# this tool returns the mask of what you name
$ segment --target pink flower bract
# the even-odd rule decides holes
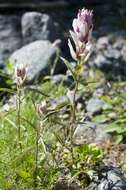
[[[92,30],[93,25],[92,22],[92,18],[93,16],[92,11],[85,9],[82,9],[81,11],[80,9],[77,16],[78,17],[73,20],[73,28],[75,33],[81,42],[85,42],[85,43],[90,39],[90,35]]]
[[[68,43],[68,44],[70,51],[71,55],[74,60],[78,60],[82,58],[86,61],[90,54],[92,49],[92,45],[91,40],[93,24],[92,21],[93,14],[92,11],[82,8],[84,9],[78,11],[77,18],[73,19],[73,24],[72,22],[73,30],[74,31],[70,31],[71,36],[73,41],[75,45],[75,47],[74,48],[69,38]]]

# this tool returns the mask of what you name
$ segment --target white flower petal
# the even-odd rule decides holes
[[[93,48],[93,46],[91,42],[88,42],[86,45],[86,51],[91,52]]]
[[[74,31],[75,32],[77,32],[78,23],[78,19],[73,19],[73,23],[72,24]]]
[[[68,44],[72,58],[75,60],[77,60],[77,57],[72,45],[70,39],[68,39]]]
[[[79,55],[84,58],[84,62],[86,62],[89,58],[92,52],[93,46],[91,43],[88,43],[88,45],[87,43],[84,51],[82,54]]]
[[[79,40],[76,34],[75,32],[74,34],[74,32],[70,30],[70,33],[73,40],[75,44],[77,51],[79,48]]]

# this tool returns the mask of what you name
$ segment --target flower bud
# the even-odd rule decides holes
[[[40,103],[42,104],[39,104],[35,107],[37,107],[37,112],[40,116],[47,113],[47,104],[45,100]]]
[[[91,53],[92,49],[91,39],[93,23],[92,25],[92,18],[93,16],[92,11],[90,11],[86,9],[82,9],[81,11],[80,9],[77,16],[78,17],[73,20],[73,30],[75,31],[70,31],[70,34],[75,45],[74,48],[69,38],[68,43],[68,44],[72,58],[77,61],[81,59],[82,60],[87,61]]]
[[[87,43],[90,39],[93,25],[92,22],[92,18],[93,16],[92,11],[90,11],[86,9],[82,9],[81,11],[80,9],[77,16],[78,17],[73,20],[73,28],[75,33],[81,42]]]
[[[27,70],[26,65],[18,65],[20,66],[16,66],[15,71],[16,82],[18,85],[22,85],[26,78]]]

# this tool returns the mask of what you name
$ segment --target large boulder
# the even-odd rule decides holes
[[[11,56],[9,60],[10,62],[18,65],[22,64],[26,64],[28,69],[27,78],[27,82],[30,82],[34,80],[34,79],[38,79],[39,77],[43,77],[44,75],[49,74],[51,67],[54,63],[56,59],[59,52],[59,48],[50,42],[48,41],[36,41],[29,44],[14,52]],[[62,64],[62,63],[57,62],[56,66],[55,67],[55,71],[56,73],[62,70],[63,69]]]
[[[12,52],[21,47],[22,43],[21,42],[21,34],[20,17],[18,16],[4,15],[0,15],[0,64],[4,64]]]
[[[54,22],[53,21],[51,17],[49,15],[40,13],[38,12],[27,12],[29,13],[25,13],[22,17],[22,33],[24,41],[24,43],[29,43],[33,41],[40,40],[48,40],[52,42],[58,38],[60,36],[58,31],[59,31],[58,25]]]

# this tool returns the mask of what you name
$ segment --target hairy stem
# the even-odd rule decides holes
[[[78,83],[79,85],[78,80],[76,80],[76,82],[73,96],[72,110],[71,124],[70,129],[70,140],[72,144],[72,138],[75,127],[76,119],[76,96],[78,89]]]
[[[39,127],[37,127],[36,132],[36,142],[35,155],[35,164],[34,177],[34,185],[36,188],[37,184],[37,180],[38,166],[38,161],[39,147]]]
[[[76,96],[78,89],[78,85],[79,83],[77,78],[74,91],[73,100],[73,110],[72,121],[75,125],[76,117]]]
[[[21,140],[21,90],[20,86],[17,86],[17,119],[18,133],[18,142],[20,149],[22,149]]]
[[[75,127],[76,119],[76,96],[78,89],[78,83],[79,85],[78,80],[76,80],[76,82],[73,96],[72,111],[72,115],[71,120],[70,124],[71,122],[70,129],[70,138],[71,150],[71,154],[73,162],[74,165],[74,158],[73,147],[72,143],[73,145],[73,135]]]

